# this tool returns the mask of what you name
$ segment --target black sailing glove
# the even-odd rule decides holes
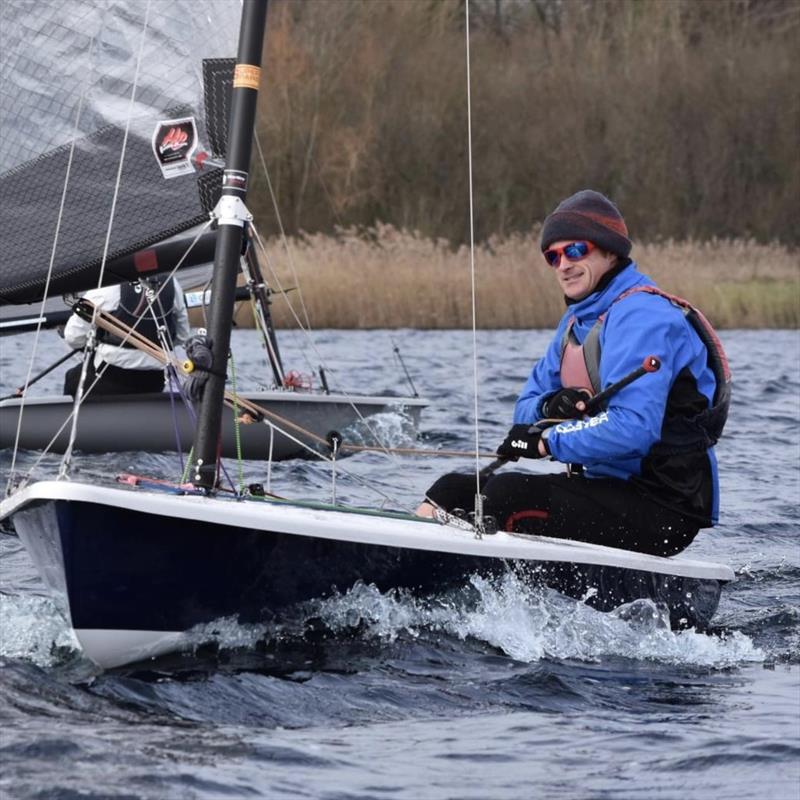
[[[591,398],[591,394],[585,389],[569,388],[562,388],[549,397],[542,405],[542,411],[545,418],[554,419],[579,419],[585,414],[585,410],[579,410],[576,406],[578,402],[586,403]]]
[[[510,430],[506,438],[497,450],[497,455],[515,461],[520,457],[533,458],[539,458],[543,457],[539,451],[539,442],[542,437],[543,429],[536,425],[522,424],[515,424]]]

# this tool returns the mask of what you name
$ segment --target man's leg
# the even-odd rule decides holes
[[[483,493],[487,496],[483,511],[495,517],[499,528],[509,531],[576,540],[659,555],[672,555],[684,549],[696,535],[698,524],[654,502],[630,483],[613,479],[588,479],[564,474],[538,475],[511,472],[498,474],[486,483]]]

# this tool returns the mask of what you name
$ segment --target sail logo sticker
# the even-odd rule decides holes
[[[159,154],[162,155],[171,151],[179,151],[188,140],[189,136],[186,131],[179,127],[173,126],[158,146]]]
[[[155,128],[152,139],[152,148],[164,178],[168,179],[191,173],[195,171],[191,158],[198,145],[197,131],[194,116],[177,119],[159,121]]]

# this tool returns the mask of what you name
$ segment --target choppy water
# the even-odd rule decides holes
[[[651,614],[601,614],[551,592],[533,593],[509,577],[492,583],[477,579],[461,593],[423,599],[359,586],[340,596],[310,604],[278,623],[241,627],[226,619],[195,633],[195,651],[157,660],[143,667],[99,673],[82,659],[15,536],[0,535],[0,796],[12,798],[323,798],[327,800],[485,798],[703,798],[795,800],[800,797],[800,525],[800,337],[787,332],[729,332],[723,335],[735,376],[734,404],[726,435],[720,446],[723,515],[718,529],[700,534],[689,553],[733,565],[739,581],[725,590],[712,634],[672,633]],[[334,389],[407,392],[391,343],[398,343],[418,389],[432,404],[423,415],[418,446],[473,449],[471,332],[323,332],[316,337]],[[482,449],[493,449],[507,429],[514,396],[548,334],[497,331],[478,334]],[[412,507],[438,472],[473,462],[416,457],[399,460],[368,454],[342,462],[337,488],[338,499],[377,504],[387,495],[395,507]],[[104,480],[116,471],[133,469],[177,478],[179,467],[175,458],[130,453],[77,459],[80,476]],[[275,491],[327,499],[331,473],[321,464],[294,462],[273,467]],[[0,340],[1,394],[24,381],[23,337]],[[259,347],[251,331],[233,333],[241,383],[257,386]],[[394,446],[415,444],[402,417],[391,413],[377,422],[381,433]],[[309,370],[290,336],[284,344],[286,365]],[[59,341],[48,337],[37,369],[58,357]],[[245,463],[246,479],[265,481],[264,464]],[[56,390],[60,375],[41,381],[43,390]],[[4,451],[0,464],[6,475],[11,455]],[[531,463],[530,470],[553,470],[553,465]]]

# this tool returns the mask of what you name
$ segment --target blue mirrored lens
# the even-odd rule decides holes
[[[555,266],[560,260],[560,254],[553,250],[549,250],[544,252],[544,256],[547,262],[551,266]]]
[[[577,260],[585,257],[588,253],[588,247],[586,242],[577,242],[569,245],[564,248],[564,253],[567,258],[571,260]]]

